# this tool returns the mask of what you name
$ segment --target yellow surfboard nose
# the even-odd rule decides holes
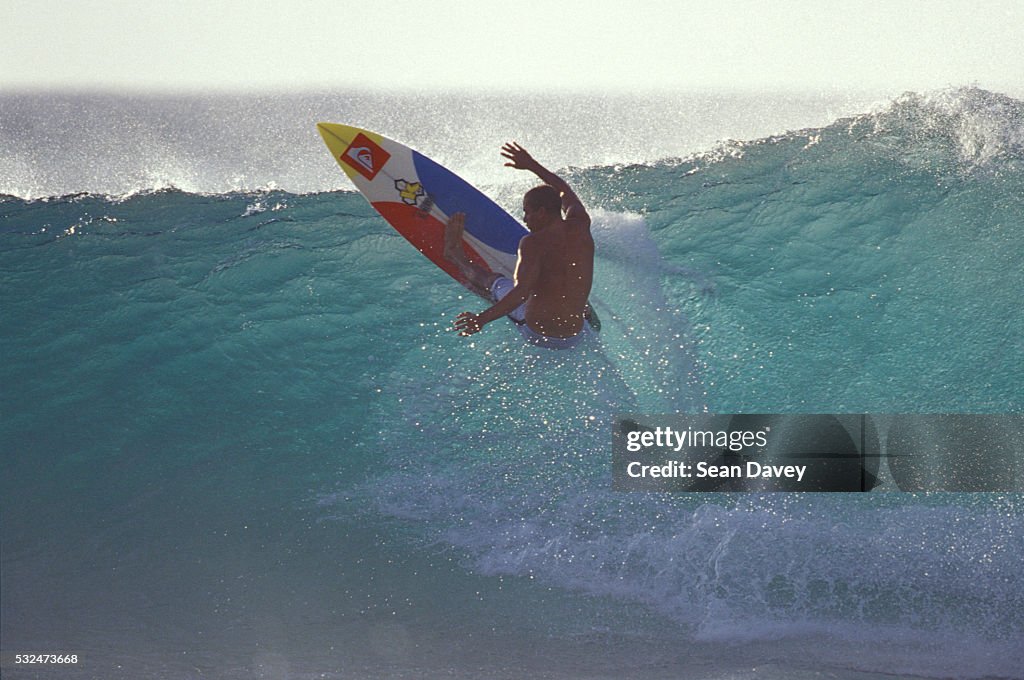
[[[353,160],[357,163],[347,162],[343,158],[357,139],[362,139],[362,146],[379,146],[385,144],[383,136],[364,129],[346,125],[324,122],[319,122],[317,126],[318,131],[335,159],[349,178],[358,184],[357,176],[362,175],[369,180],[376,176],[377,166],[359,164],[360,156],[356,154],[351,155],[349,160]],[[383,152],[380,154],[386,158],[389,154]]]

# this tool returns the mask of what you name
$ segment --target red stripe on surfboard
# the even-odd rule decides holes
[[[444,234],[444,224],[430,214],[424,214],[418,207],[396,202],[376,202],[371,205],[408,241],[435,264],[460,283],[466,284],[467,280],[457,266],[446,260],[443,254]],[[491,271],[488,265],[470,245],[463,241],[464,251],[471,260],[486,270]]]

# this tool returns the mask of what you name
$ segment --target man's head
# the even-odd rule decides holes
[[[523,200],[524,219],[529,230],[534,231],[551,223],[552,220],[561,218],[561,196],[555,188],[545,184],[533,188],[526,193]]]

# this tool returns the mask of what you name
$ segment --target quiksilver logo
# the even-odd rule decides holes
[[[366,147],[354,147],[349,150],[348,154],[354,161],[358,163],[369,172],[374,172],[373,156],[372,151]]]
[[[387,163],[391,157],[390,153],[366,135],[359,133],[340,157],[340,161],[367,179],[372,181]]]

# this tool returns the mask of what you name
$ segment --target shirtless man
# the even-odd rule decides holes
[[[451,216],[445,231],[445,257],[459,267],[473,285],[489,292],[495,304],[480,314],[464,311],[455,319],[455,327],[463,337],[479,332],[485,324],[509,314],[527,341],[537,345],[557,349],[571,348],[579,344],[591,330],[585,316],[593,279],[594,242],[590,232],[591,220],[582,203],[566,182],[545,168],[517,143],[508,143],[502,147],[502,156],[509,160],[505,166],[532,171],[545,183],[528,191],[523,200],[524,222],[531,233],[520,240],[514,281],[484,269],[467,259],[462,246],[465,216],[462,212]]]

